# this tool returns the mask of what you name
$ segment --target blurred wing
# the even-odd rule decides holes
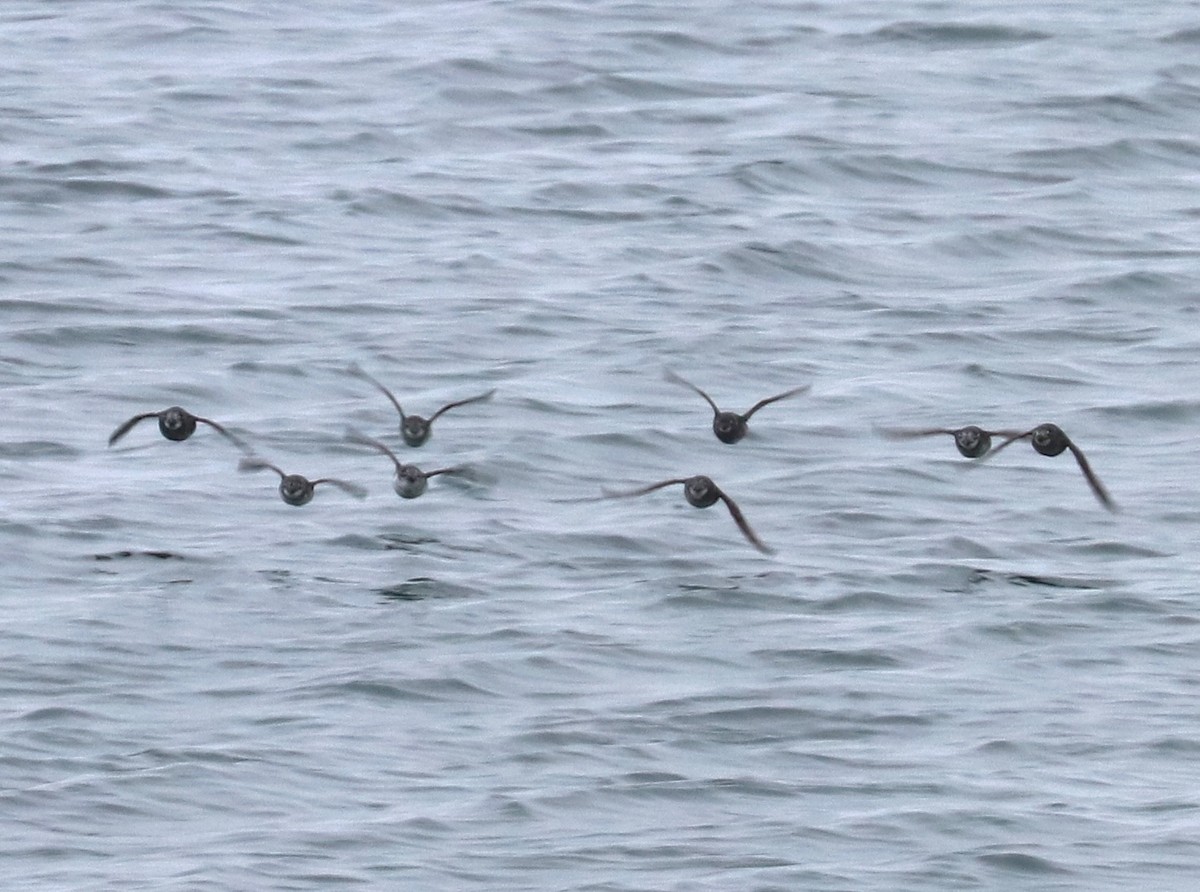
[[[339,479],[331,478],[323,478],[312,481],[314,486],[325,483],[335,486],[353,497],[360,499],[366,498],[367,494],[366,488],[357,484]]]
[[[602,498],[620,498],[637,497],[668,486],[678,484],[683,484],[687,482],[685,478],[674,478],[629,491],[618,491],[602,490]]]
[[[955,432],[951,429],[943,428],[905,429],[876,427],[875,430],[883,436],[889,439],[900,440],[912,439],[942,434],[953,436]]]
[[[428,419],[428,423],[432,424],[434,420],[450,409],[473,403],[490,400],[496,391],[494,388],[487,392],[476,396],[449,403],[438,410]]]
[[[286,475],[281,469],[269,462],[260,458],[253,456],[246,456],[239,461],[238,470],[244,472],[252,472],[269,469],[275,471],[282,478]]]
[[[348,368],[348,372],[353,375],[371,383],[386,396],[393,405],[401,417],[401,422],[406,417],[398,401],[391,391],[379,381],[368,373],[355,363]]]
[[[346,433],[345,438],[347,442],[372,448],[388,456],[394,463],[398,467],[402,464],[391,449],[385,444],[373,438],[368,437],[353,429],[349,429]]]
[[[693,384],[684,379],[669,369],[664,371],[664,380],[682,385],[692,390],[701,396],[710,406],[716,415],[720,415],[720,410],[712,399],[702,390]]]
[[[1082,451],[1068,438],[1067,444],[1089,484],[1096,498],[1111,512],[1116,512],[1117,507],[1106,489],[1092,470]]]
[[[774,402],[794,396],[812,389],[810,385],[804,385],[761,400],[757,403],[742,416],[744,420],[748,421],[753,414],[763,407]]]
[[[998,453],[1013,443],[1021,439],[1031,437],[1037,428],[1010,436],[997,446],[990,450],[990,452],[979,458],[975,463],[978,464],[990,459]]]
[[[246,443],[218,423],[209,419],[196,416],[194,416],[196,421],[209,425],[220,434],[229,440],[245,452],[250,452],[249,448]]]
[[[718,489],[718,495],[725,504],[738,527],[746,538],[756,549],[765,554],[774,554],[773,550],[759,539],[745,519],[740,509],[734,501],[722,491]]]
[[[142,421],[151,418],[158,418],[160,413],[156,412],[149,412],[134,416],[118,427],[110,436],[107,445],[112,446],[122,438],[135,426]]]

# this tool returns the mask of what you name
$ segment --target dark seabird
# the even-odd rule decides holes
[[[359,499],[365,498],[367,494],[365,488],[353,483],[333,478],[322,478],[311,481],[301,475],[287,474],[274,464],[255,457],[245,457],[240,460],[238,467],[240,471],[247,472],[269,469],[275,471],[281,478],[279,489],[281,498],[289,505],[298,506],[305,505],[313,499],[315,487],[320,484],[328,483]]]
[[[748,421],[754,413],[768,404],[803,393],[810,389],[810,385],[804,385],[764,399],[755,404],[744,414],[720,410],[712,399],[702,390],[668,369],[664,376],[667,380],[690,388],[702,397],[710,406],[714,412],[713,431],[720,441],[727,444],[734,444],[741,440],[748,432]]]
[[[450,409],[469,404],[488,400],[495,394],[495,388],[482,394],[446,404],[427,419],[416,415],[406,415],[393,393],[380,382],[355,364],[348,369],[350,373],[371,383],[389,399],[399,413],[401,421],[400,430],[404,442],[411,447],[420,447],[430,438],[432,422]]]
[[[773,550],[759,539],[749,525],[736,503],[727,495],[708,476],[699,475],[687,478],[673,478],[634,490],[622,492],[605,492],[604,498],[622,498],[639,496],[674,484],[683,484],[685,498],[690,505],[699,508],[708,508],[720,500],[724,502],[731,516],[746,539],[760,551],[766,554],[772,554]]]
[[[242,449],[247,449],[244,443],[218,423],[209,419],[193,415],[179,406],[173,406],[159,412],[150,412],[136,415],[122,424],[110,435],[108,443],[110,447],[119,441],[138,423],[151,418],[157,418],[160,432],[165,438],[174,441],[182,441],[188,439],[195,431],[198,423],[203,423],[211,427]]]
[[[1027,432],[1015,434],[996,447],[992,454],[994,455],[1017,440],[1029,438],[1035,451],[1042,455],[1054,457],[1069,449],[1077,462],[1098,501],[1110,511],[1114,512],[1118,509],[1106,489],[1092,470],[1082,451],[1072,442],[1061,428],[1052,423],[1044,423]]]
[[[937,435],[951,435],[960,454],[968,458],[979,458],[988,453],[992,442],[992,437],[1015,437],[1020,433],[1016,431],[988,431],[972,424],[958,429],[936,428],[908,430],[904,429],[884,429],[880,431],[891,439],[907,439]]]
[[[394,463],[396,475],[392,487],[401,498],[412,499],[419,497],[427,490],[428,478],[441,474],[455,473],[460,469],[454,468],[446,468],[425,472],[415,465],[402,463],[388,446],[379,441],[355,432],[348,432],[346,441],[374,448],[389,457]]]

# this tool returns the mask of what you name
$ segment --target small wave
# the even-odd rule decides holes
[[[1070,871],[1045,858],[1022,852],[1006,851],[1002,852],[987,853],[976,856],[980,862],[1008,873],[1029,874],[1062,874]]]
[[[157,199],[174,197],[175,193],[169,190],[139,182],[89,178],[67,178],[56,183],[65,192],[91,196],[142,199]]]
[[[579,122],[533,125],[527,125],[514,128],[515,132],[522,133],[542,139],[569,139],[606,140],[615,138],[616,134],[611,130],[594,122],[579,121]]]
[[[788,648],[754,651],[753,655],[773,664],[798,668],[863,669],[893,669],[902,667],[905,663],[893,655],[876,648],[857,649],[844,651],[826,648]]]
[[[1162,551],[1119,541],[1088,540],[1077,547],[1075,550],[1095,555],[1110,557],[1155,558],[1155,559],[1169,557],[1171,554]]]
[[[83,453],[79,450],[66,444],[55,441],[34,440],[30,441],[0,442],[0,458],[49,458],[72,459],[77,458]]]
[[[61,348],[65,345],[112,345],[140,347],[148,343],[175,342],[194,346],[213,345],[274,346],[278,340],[274,337],[260,337],[234,331],[227,327],[221,328],[204,325],[190,324],[155,327],[140,325],[68,325],[18,332],[12,335],[12,339],[35,345]]]
[[[1018,102],[1013,105],[1034,110],[1079,110],[1088,114],[1113,120],[1127,120],[1129,112],[1166,114],[1167,110],[1131,94],[1106,92],[1090,94],[1061,94],[1040,98],[1032,102]]]
[[[624,98],[658,102],[663,101],[676,101],[692,98],[734,97],[750,94],[750,87],[736,86],[724,81],[684,80],[668,82],[665,78],[657,79],[605,72],[577,79],[566,85],[553,87],[547,93],[558,94],[559,99],[596,99],[604,95],[616,95]]]
[[[34,165],[30,169],[39,174],[61,178],[82,177],[86,176],[96,178],[106,174],[125,173],[135,169],[141,165],[130,162],[120,162],[109,159],[93,158],[85,158],[72,161],[40,164]]]
[[[118,551],[94,554],[93,559],[97,561],[109,561],[147,558],[157,560],[187,560],[185,555],[171,551],[161,550],[118,550]]]
[[[1194,141],[1174,138],[1154,138],[1127,137],[1107,141],[1056,147],[1018,150],[1009,156],[1031,170],[1040,170],[1044,173],[1057,170],[1076,179],[1083,171],[1112,171],[1125,173],[1132,169],[1144,168],[1147,161],[1157,161],[1181,168],[1194,169],[1200,150]],[[1086,232],[1080,232],[1081,237],[1087,237]]]
[[[286,363],[255,361],[242,361],[233,363],[230,367],[231,371],[255,374],[267,374],[301,378],[308,377],[308,372],[305,366],[292,363]]]
[[[915,608],[925,606],[922,601],[914,598],[904,597],[880,591],[856,591],[830,598],[816,605],[818,610],[829,613],[856,612],[865,610],[906,613]]]
[[[42,707],[30,711],[17,717],[20,720],[32,722],[48,722],[59,723],[79,720],[94,722],[97,717],[95,713],[85,710],[67,707]]]
[[[1161,42],[1171,44],[1181,43],[1184,44],[1200,44],[1200,27],[1194,27],[1176,30],[1159,38]]]
[[[1151,400],[1101,407],[1095,410],[1100,414],[1115,419],[1132,419],[1158,421],[1187,422],[1200,418],[1200,399],[1179,398],[1166,400]]]
[[[1085,300],[1093,304],[1101,297],[1142,299],[1160,301],[1163,294],[1185,293],[1190,285],[1189,278],[1180,274],[1170,274],[1142,268],[1124,271],[1101,277],[1083,279],[1071,284],[1062,295],[1073,300]],[[1129,324],[1122,316],[1122,325]]]
[[[1169,614],[1170,610],[1166,604],[1128,593],[1107,593],[1084,601],[1083,606],[1092,612],[1104,614],[1124,614],[1157,615]]]
[[[850,258],[843,251],[804,240],[795,240],[778,245],[756,240],[725,250],[718,260],[706,261],[703,266],[719,272],[734,271],[750,276],[774,278],[797,275],[845,285],[851,282],[845,271],[849,269],[862,269],[862,257]]]
[[[1104,238],[1088,232],[1038,223],[1012,224],[1008,219],[998,219],[989,227],[982,226],[964,233],[951,235],[933,243],[936,251],[955,258],[978,258],[982,255],[997,257],[1020,257],[1036,251],[1047,253],[1069,250],[1085,254],[1107,254],[1118,251],[1128,251],[1128,243],[1115,237]]]
[[[1112,589],[1120,584],[1117,580],[1103,577],[1074,577],[1057,575],[994,571],[982,568],[974,570],[973,578],[976,583],[1002,582],[1021,587],[1041,587],[1087,591]]]
[[[482,597],[484,592],[469,586],[442,581],[427,577],[414,577],[395,584],[373,589],[384,601],[417,601],[429,599],[457,599]]]
[[[733,181],[754,193],[766,195],[785,194],[794,194],[810,187],[818,175],[810,165],[803,165],[793,160],[776,160],[762,160],[739,164],[732,168],[730,175]]]
[[[494,696],[490,691],[459,679],[451,678],[414,678],[396,682],[367,678],[353,678],[345,680],[306,686],[295,693],[306,699],[327,700],[331,699],[341,702],[349,696],[384,701],[422,701],[429,702]]]
[[[868,37],[892,42],[915,43],[936,48],[973,48],[983,44],[1003,44],[1026,43],[1050,39],[1052,35],[1043,31],[1014,27],[1000,24],[978,23],[935,23],[915,21],[907,21],[891,24],[871,32]]]
[[[1194,757],[1200,755],[1200,741],[1190,736],[1182,736],[1170,735],[1148,742],[1148,748],[1159,754],[1182,754]],[[1199,805],[1193,800],[1189,800],[1186,805],[1177,805],[1176,808],[1186,809],[1188,811],[1195,811]]]
[[[438,197],[417,197],[413,195],[383,188],[369,188],[356,193],[345,190],[338,190],[329,196],[331,201],[343,205],[349,214],[376,216],[392,219],[399,216],[407,219],[444,220],[457,216],[482,217],[492,216],[494,212],[473,197],[465,195],[449,195]]]
[[[216,237],[238,242],[286,247],[300,247],[308,244],[302,240],[274,233],[258,232],[239,227],[221,226],[210,226],[201,227],[201,230]]]

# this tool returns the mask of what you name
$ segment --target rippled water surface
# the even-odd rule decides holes
[[[1,730],[0,847],[11,889],[886,890],[1192,888],[1200,850],[1198,461],[1200,25],[1194,4],[472,2],[15,2],[0,7],[0,368]],[[239,448],[207,424],[182,443],[161,438],[152,417],[106,446],[121,421],[178,404],[220,425],[282,471],[365,485],[365,501],[324,483],[300,509],[280,500],[275,472],[238,473]],[[1054,421],[1082,451],[1120,510],[1104,510],[1069,452],[1047,459],[1022,440],[983,462],[960,458],[948,434],[892,440],[888,431],[967,426],[1021,433]],[[692,509],[677,484],[623,500],[600,495],[708,474],[774,553],[753,549],[723,505]],[[494,398],[447,411],[419,450],[402,445],[395,408],[352,364],[386,384],[409,415],[496,389]],[[761,408],[736,446],[712,436],[713,410],[669,369],[735,412],[796,386],[809,391]],[[397,499],[388,456],[346,437],[355,430],[436,475],[420,499]]]

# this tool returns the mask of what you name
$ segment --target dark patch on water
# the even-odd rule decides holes
[[[71,459],[78,458],[82,453],[77,449],[68,445],[54,441],[34,440],[27,441],[0,443],[0,458],[54,458]]]
[[[917,43],[926,46],[945,49],[974,48],[982,44],[1003,45],[1017,43],[1026,43],[1050,39],[1051,35],[1046,32],[997,24],[975,23],[933,23],[913,21],[895,23],[876,30],[869,36],[888,41]]]
[[[1177,30],[1160,38],[1163,43],[1170,43],[1200,44],[1200,28],[1187,28]]]
[[[1027,874],[1053,874],[1068,873],[1068,870],[1044,858],[1020,852],[1000,852],[979,855],[977,859],[983,863],[1010,873]]]
[[[160,560],[188,560],[184,555],[169,551],[161,550],[120,550],[107,553],[96,554],[92,557],[98,561],[105,561],[144,558]]]
[[[417,601],[429,599],[449,599],[481,597],[483,592],[468,586],[441,581],[427,577],[414,577],[402,582],[373,590],[385,601]]]
[[[762,650],[753,652],[753,655],[775,664],[813,668],[846,669],[896,669],[902,666],[903,662],[887,652],[874,648],[851,650],[838,650],[827,648],[790,648],[788,649]]]
[[[1113,588],[1119,584],[1117,580],[1099,577],[1094,578],[1014,573],[994,574],[985,570],[978,570],[977,574],[980,581],[999,579],[1020,586],[1029,586],[1076,590],[1105,590]]]

